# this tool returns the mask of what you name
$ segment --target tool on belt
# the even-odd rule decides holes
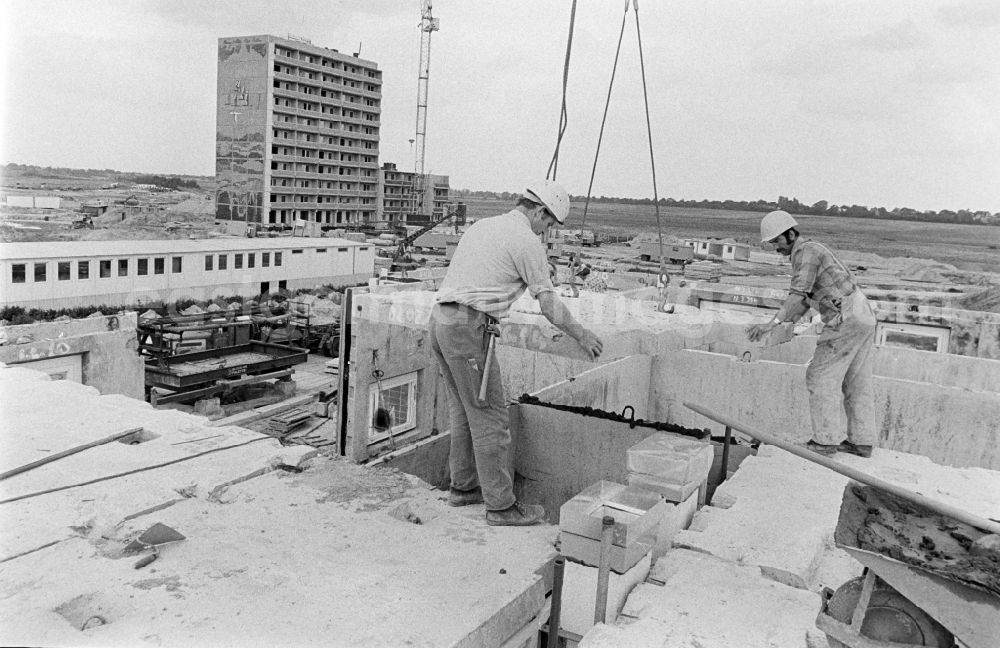
[[[500,333],[498,320],[486,315],[486,328],[484,334],[484,343],[486,346],[486,357],[479,393],[479,400],[485,402],[487,393],[489,372],[495,350],[496,340]]]

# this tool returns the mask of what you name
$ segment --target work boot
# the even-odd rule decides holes
[[[527,505],[516,501],[512,506],[505,509],[496,511],[488,510],[486,513],[486,520],[488,525],[495,526],[525,526],[537,524],[543,520],[545,513],[544,508],[540,505]]]
[[[805,445],[805,448],[815,453],[825,456],[832,456],[838,452],[841,448],[841,446],[837,444],[821,444],[810,439]]]
[[[481,488],[478,486],[471,490],[465,491],[453,488],[449,488],[448,503],[450,506],[457,507],[472,505],[482,503],[483,499]]]
[[[856,455],[865,458],[870,458],[872,454],[872,445],[858,445],[853,443],[848,440],[844,440],[838,447],[839,451]]]

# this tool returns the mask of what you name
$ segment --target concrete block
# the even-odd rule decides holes
[[[646,489],[600,480],[563,504],[560,510],[559,530],[601,542],[602,520],[604,516],[614,517],[613,545],[628,548],[641,537],[650,535],[658,526],[668,507],[659,495]]]
[[[705,492],[706,481],[677,484],[668,481],[664,481],[657,477],[649,475],[636,473],[628,473],[628,485],[634,487],[652,491],[663,497],[666,501],[676,503],[682,502],[697,491],[701,494]],[[702,494],[700,503],[704,504],[704,498]]]
[[[567,561],[564,573],[560,628],[579,635],[584,635],[594,624],[598,568]],[[610,573],[605,619],[607,623],[614,623],[628,596],[635,586],[644,581],[651,566],[650,555],[648,554],[635,565],[623,574]]]
[[[275,384],[275,389],[280,396],[287,397],[293,396],[296,392],[296,383],[292,380],[278,380]]]
[[[656,535],[656,541],[652,554],[654,562],[669,551],[676,535],[689,527],[698,509],[698,493],[691,493],[687,499],[680,503],[668,503],[668,510],[662,519]]]
[[[714,450],[710,443],[675,434],[656,433],[638,443],[626,452],[626,467],[631,472],[653,476],[661,482],[681,485],[693,482],[700,483],[706,479],[714,458]],[[673,501],[683,501],[683,498]]]
[[[599,541],[560,530],[559,536],[560,548],[561,553],[568,558],[592,567],[598,567],[600,562],[601,545]],[[624,574],[650,554],[656,539],[655,530],[646,536],[637,539],[626,547],[611,545],[611,570],[619,574]]]

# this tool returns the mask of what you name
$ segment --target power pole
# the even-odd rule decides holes
[[[413,214],[422,215],[423,209],[425,186],[424,166],[428,89],[430,57],[431,35],[433,31],[439,30],[439,19],[432,18],[432,0],[422,0],[420,28],[421,34],[416,123],[416,151],[413,187]]]

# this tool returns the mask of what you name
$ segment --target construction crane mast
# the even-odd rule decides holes
[[[413,184],[413,213],[422,215],[425,187],[424,163],[430,56],[431,36],[432,32],[439,30],[439,20],[432,17],[432,0],[422,0],[421,7],[421,20],[419,26],[421,33],[420,56],[418,81],[415,148],[415,172]]]

